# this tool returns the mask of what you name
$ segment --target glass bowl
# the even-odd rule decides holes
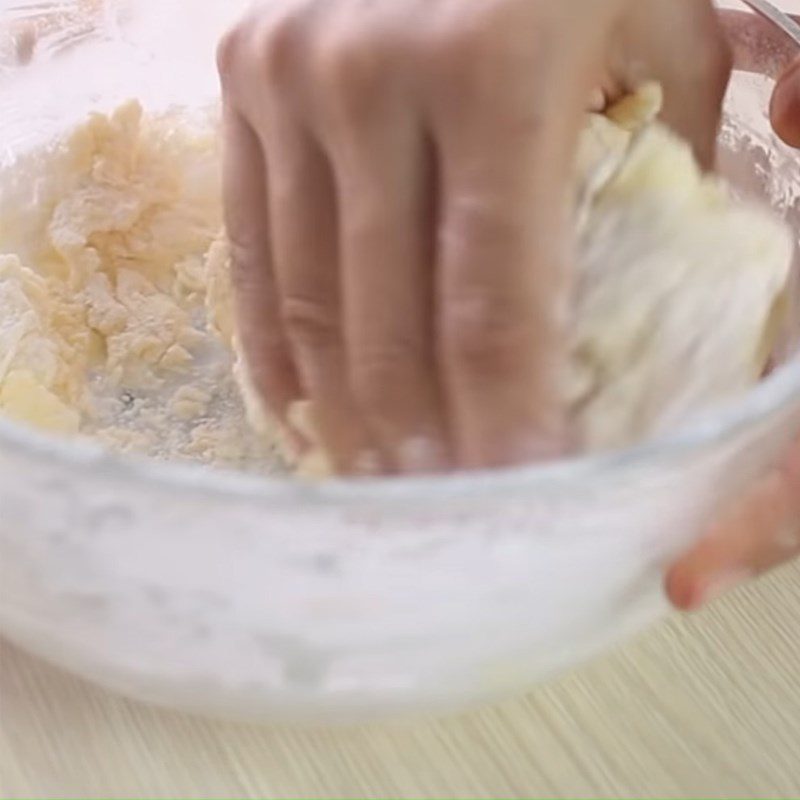
[[[524,689],[636,632],[667,611],[661,585],[666,565],[700,536],[718,512],[778,459],[800,428],[800,362],[791,359],[739,402],[692,420],[671,435],[628,451],[545,466],[436,478],[308,485],[117,456],[85,443],[66,443],[0,421],[0,632],[20,645],[91,680],[146,701],[214,715],[262,720],[345,722],[408,712],[453,710]],[[108,110],[134,95],[150,108],[211,103],[218,96],[213,54],[215,39],[244,2],[175,0],[53,0],[0,6],[0,158],[11,159],[96,110]],[[739,74],[734,80],[722,142],[729,174],[764,196],[800,230],[800,167],[797,154],[778,144],[765,119],[771,82],[762,76]]]

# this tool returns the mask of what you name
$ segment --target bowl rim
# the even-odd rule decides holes
[[[574,488],[583,483],[609,479],[618,474],[651,466],[654,462],[676,461],[720,444],[776,416],[796,410],[800,420],[800,357],[796,357],[739,399],[696,416],[675,431],[630,448],[591,455],[578,456],[544,464],[471,471],[438,476],[364,478],[360,479],[334,478],[316,482],[303,481],[287,476],[263,476],[195,464],[160,461],[147,457],[110,451],[93,441],[59,439],[5,419],[0,419],[0,449],[42,462],[55,463],[67,470],[101,474],[104,478],[136,484],[149,491],[202,495],[207,499],[245,501],[274,510],[278,506],[311,507],[402,502],[405,507],[411,502],[418,508],[450,499],[483,498],[490,496],[494,504],[545,488]]]
[[[490,494],[493,503],[545,488],[572,488],[581,483],[608,479],[616,474],[647,467],[655,462],[680,460],[698,451],[706,450],[796,407],[800,418],[800,356],[795,357],[742,396],[723,405],[691,417],[673,431],[625,449],[572,457],[549,463],[481,470],[436,476],[365,478],[333,478],[320,482],[300,481],[289,476],[259,475],[197,464],[161,461],[148,457],[111,451],[88,439],[61,439],[0,417],[0,450],[84,474],[99,473],[106,478],[135,484],[148,491],[201,495],[219,500],[234,499],[273,509],[280,505],[294,508],[347,505],[357,503],[373,505],[393,501],[422,505],[439,504],[446,499],[484,498]]]

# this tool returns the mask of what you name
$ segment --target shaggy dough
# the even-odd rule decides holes
[[[188,458],[238,468],[276,468],[281,465],[272,445],[251,435],[232,372],[232,356],[206,321],[206,303],[215,304],[214,320],[223,328],[229,302],[211,276],[220,272],[208,264],[227,257],[227,249],[219,240],[221,227],[219,139],[214,114],[148,116],[132,101],[109,116],[97,115],[51,147],[32,152],[0,171],[0,312],[0,410],[11,418],[54,432],[91,435],[113,448],[165,458]]]
[[[764,373],[783,326],[794,244],[792,232],[766,210],[735,198],[725,182],[701,172],[688,145],[654,120],[662,104],[658,86],[649,86],[611,109],[607,117],[593,115],[582,139],[579,162],[582,207],[577,222],[577,286],[569,380],[569,398],[587,450],[617,447],[666,431],[691,414],[731,398],[755,384]]]
[[[117,449],[253,469],[282,469],[287,455],[276,426],[269,421],[251,391],[242,359],[235,363],[235,329],[226,245],[221,230],[218,136],[214,113],[149,116],[133,101],[109,116],[97,115],[52,147],[30,153],[0,171],[0,411],[15,419],[56,433],[90,435]],[[576,263],[578,267],[571,357],[565,388],[586,449],[614,447],[663,431],[688,415],[735,395],[759,379],[775,340],[782,298],[787,289],[793,243],[789,232],[766,211],[734,199],[722,181],[701,175],[687,146],[654,121],[661,104],[659,88],[650,85],[602,115],[591,115],[581,140],[577,165]],[[294,468],[306,475],[328,472],[321,452]],[[298,423],[311,431],[309,409],[301,406],[293,412]],[[254,437],[245,420],[244,405],[263,435]],[[233,374],[245,389],[243,406]]]

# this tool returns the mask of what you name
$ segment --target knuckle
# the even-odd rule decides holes
[[[262,247],[254,247],[249,243],[238,242],[229,238],[228,246],[229,252],[229,264],[228,277],[230,289],[237,301],[237,305],[251,308],[257,305],[260,309],[259,313],[263,313],[268,309],[271,313],[271,317],[278,317],[274,311],[277,307],[276,287],[272,278],[271,266]]]
[[[508,45],[508,36],[491,35],[494,23],[488,9],[472,9],[471,13],[462,15],[457,21],[449,21],[427,37],[426,58],[439,89],[446,92],[451,91],[465,92],[471,95],[479,91],[496,91],[503,87],[497,81],[505,77],[512,52]]]
[[[387,346],[358,348],[353,354],[350,377],[353,391],[357,404],[370,416],[383,417],[390,416],[397,411],[403,397],[414,384],[413,377],[416,373],[417,349],[409,343]]]
[[[481,45],[469,31],[459,30],[431,38],[426,53],[426,58],[436,83],[436,87],[442,91],[468,91],[471,86],[477,61],[480,56],[478,52]]]
[[[244,225],[238,225],[233,221],[228,222],[227,242],[231,265],[231,277],[234,281],[244,279],[251,274],[258,274],[267,273],[269,265],[261,262],[266,243],[261,236],[251,234],[248,227]]]
[[[233,238],[229,232],[228,239],[228,245],[230,257],[230,277],[232,286],[234,290],[243,292],[256,286],[264,283],[268,274],[269,264],[263,263],[259,254],[263,252],[260,243],[241,238]]]
[[[478,57],[486,57],[491,49],[491,43],[486,35],[482,35],[479,28],[465,20],[462,24],[454,27],[443,36],[438,48],[443,60],[452,65],[463,68],[475,64]]]
[[[238,61],[242,46],[243,36],[243,32],[241,27],[237,25],[225,32],[219,41],[216,51],[216,61],[219,74],[225,82],[230,78]]]
[[[519,241],[529,227],[524,214],[526,209],[516,206],[507,199],[500,196],[499,191],[488,191],[482,187],[492,187],[506,179],[510,186],[509,165],[498,163],[499,159],[488,157],[475,157],[463,171],[462,178],[465,187],[451,199],[451,204],[439,234],[440,246],[447,251],[454,262],[468,261],[472,257],[487,258],[492,256],[491,250],[508,247],[511,243]]]
[[[258,57],[261,72],[268,83],[273,86],[283,86],[297,74],[299,60],[302,56],[305,45],[305,24],[302,15],[290,13],[277,18],[268,20],[256,34]]]
[[[283,299],[281,305],[281,317],[284,327],[290,340],[300,347],[312,349],[327,349],[339,341],[339,324],[336,313],[326,304],[318,300],[295,295]]]
[[[529,320],[514,311],[512,304],[493,298],[485,291],[450,298],[446,304],[442,326],[445,356],[456,370],[487,375],[506,375],[521,368],[531,353],[531,325]]]
[[[351,118],[359,118],[369,113],[384,83],[386,54],[379,37],[364,31],[355,33],[330,35],[319,47],[316,60],[319,82],[339,113],[344,113]]]
[[[281,334],[279,326],[261,323],[256,326],[254,320],[247,320],[247,324],[242,329],[243,348],[253,378],[270,378],[278,371],[285,371],[288,359],[288,351],[285,340]]]
[[[304,15],[297,9],[288,9],[279,14],[274,13],[255,16],[251,15],[227,31],[221,38],[218,44],[216,54],[217,67],[224,84],[232,82],[241,71],[251,78],[256,77],[272,86],[282,84],[297,72],[297,65],[304,48],[306,27]]]

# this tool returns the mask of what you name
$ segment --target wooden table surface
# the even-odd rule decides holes
[[[25,655],[8,644],[0,644],[0,798],[18,798],[406,797],[411,798],[470,797],[800,797],[800,566],[796,565],[723,601],[700,616],[673,619],[625,647],[527,696],[498,707],[445,720],[333,731],[278,729],[211,722],[143,706],[105,693]]]

